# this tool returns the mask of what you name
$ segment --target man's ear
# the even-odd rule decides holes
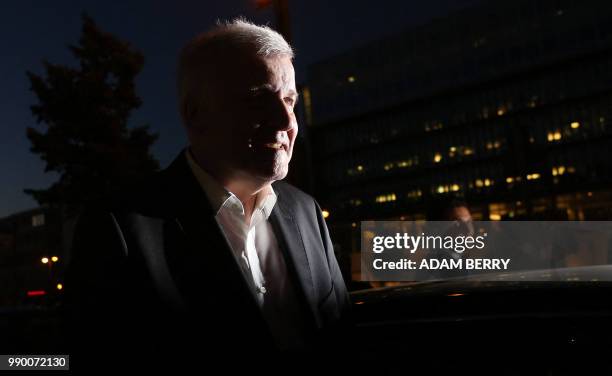
[[[206,125],[206,108],[205,104],[201,103],[196,103],[187,99],[183,104],[182,112],[184,117],[184,123],[190,132],[202,132],[206,128],[205,123]]]
[[[181,113],[183,117],[183,122],[187,128],[192,128],[197,118],[197,112],[198,112],[197,108],[191,100],[184,100],[181,104]]]

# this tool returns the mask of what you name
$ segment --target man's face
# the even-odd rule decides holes
[[[192,133],[191,137],[208,149],[208,154],[213,156],[215,167],[231,178],[249,179],[261,182],[270,182],[282,179],[286,176],[298,130],[294,109],[297,99],[294,69],[290,58],[285,56],[266,58],[246,54],[238,58],[232,59],[218,71],[208,86],[208,90],[204,95],[205,104],[197,126],[203,131]]]

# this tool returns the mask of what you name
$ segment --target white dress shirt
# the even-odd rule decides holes
[[[227,190],[197,164],[188,149],[186,153],[189,166],[204,191],[216,214],[215,219],[224,233],[246,277],[253,281],[255,288],[255,297],[280,348],[291,348],[302,344],[303,317],[295,293],[295,289],[288,275],[286,264],[270,222],[268,220],[278,198],[270,184],[257,194],[256,200],[250,222],[247,226],[243,204],[235,195]]]

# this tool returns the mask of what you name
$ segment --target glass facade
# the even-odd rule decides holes
[[[345,53],[312,66],[309,76],[309,126],[314,160],[316,196],[330,214],[328,221],[332,227],[357,232],[351,223],[369,219],[427,218],[434,203],[454,195],[466,201],[476,219],[611,219],[612,165],[612,3],[600,1],[502,1],[457,13],[433,23]]]

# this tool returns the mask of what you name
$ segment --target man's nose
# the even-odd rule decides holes
[[[285,131],[289,130],[294,126],[293,121],[293,111],[292,107],[285,103],[282,99],[279,98],[274,100],[274,104],[269,115],[269,126],[274,128],[274,130],[279,131]]]

